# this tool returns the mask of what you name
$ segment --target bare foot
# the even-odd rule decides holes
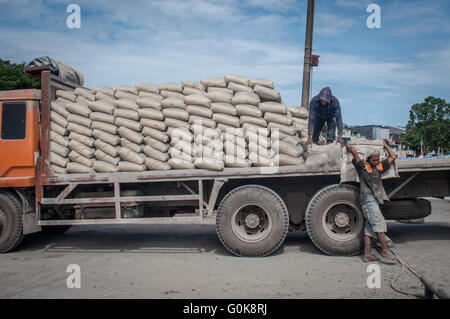
[[[363,261],[366,262],[376,261],[380,259],[374,256],[369,254],[370,255],[365,255]]]

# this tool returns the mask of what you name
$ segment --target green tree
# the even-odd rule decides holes
[[[6,90],[25,89],[31,89],[29,88],[40,89],[40,80],[38,79],[32,78],[23,72],[26,63],[18,64],[12,63],[9,61],[0,59],[0,91]]]
[[[424,152],[435,150],[436,154],[439,148],[447,153],[450,148],[450,104],[446,103],[445,99],[430,97],[425,98],[424,102],[415,104],[411,107],[409,119],[406,129],[406,133],[404,137],[405,144],[416,150],[418,153],[420,151],[421,140],[423,143],[423,148]]]

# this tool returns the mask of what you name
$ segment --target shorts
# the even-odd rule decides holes
[[[375,238],[377,238],[375,233],[384,233],[387,231],[387,227],[386,222],[380,210],[379,205],[377,201],[371,201],[361,205],[362,212],[366,220],[365,230],[364,228],[365,235]]]

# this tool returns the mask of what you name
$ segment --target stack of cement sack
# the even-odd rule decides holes
[[[239,75],[228,75],[222,78],[208,78],[197,82],[185,81],[165,84],[139,83],[134,86],[96,87],[92,90],[77,88],[74,92],[57,90],[56,100],[51,103],[50,158],[52,169],[57,173],[91,173],[138,172],[148,170],[189,169],[199,168],[214,170],[222,170],[226,167],[272,166],[283,165],[304,165],[305,160],[314,169],[323,169],[325,156],[318,153],[327,153],[327,169],[338,163],[328,146],[317,146],[307,149],[307,109],[283,106],[279,91],[275,91],[273,82],[266,79],[248,79]]]

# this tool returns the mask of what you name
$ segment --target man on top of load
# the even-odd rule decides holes
[[[332,95],[330,87],[326,87],[321,90],[319,94],[313,97],[310,102],[309,111],[308,134],[309,138],[308,142],[318,143],[320,134],[326,121],[328,130],[327,135],[327,144],[332,143],[335,139],[336,125],[338,130],[338,136],[337,141],[341,144],[343,144],[342,134],[343,130],[342,118],[340,105],[338,99]]]

